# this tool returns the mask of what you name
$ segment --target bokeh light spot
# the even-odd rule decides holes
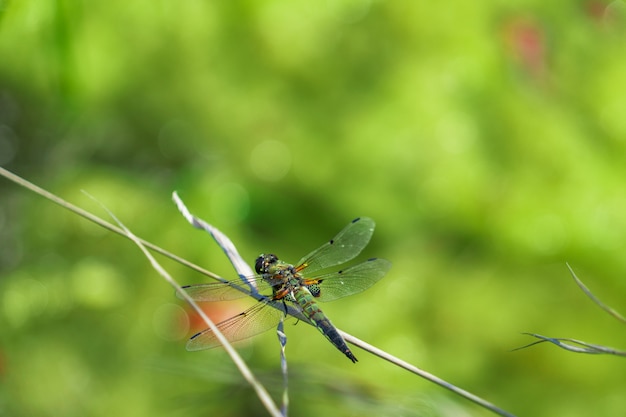
[[[72,274],[72,292],[77,302],[85,306],[95,308],[108,308],[121,304],[125,298],[124,286],[121,278],[117,271],[109,265],[99,262],[94,259],[88,258],[78,263],[75,267]]]
[[[25,324],[32,318],[41,314],[47,306],[49,297],[47,288],[41,282],[31,278],[24,277],[13,280],[10,286],[3,292],[2,303],[2,312],[7,322],[12,326],[16,328],[20,327]]]
[[[290,150],[281,142],[273,140],[268,140],[261,143],[254,148],[251,155],[250,162],[251,167],[256,176],[261,179],[267,181],[277,181],[283,178],[289,171],[291,167],[292,158]]]

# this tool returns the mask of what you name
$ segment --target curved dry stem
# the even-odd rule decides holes
[[[540,339],[539,340],[513,350],[521,350],[541,343],[548,342],[553,344],[566,350],[578,353],[595,354],[608,354],[618,356],[626,356],[626,352],[613,348],[601,345],[593,344],[570,338],[553,338],[533,333],[523,333],[525,334]]]
[[[615,318],[623,323],[626,323],[626,319],[622,315],[612,308],[605,304],[596,297],[582,281],[578,278],[569,264],[570,263],[566,263],[567,266],[572,276],[576,283],[581,289],[592,301],[606,312]]]
[[[349,334],[339,330],[339,331],[346,341],[391,363],[421,377],[461,396],[499,415],[509,417],[515,417],[514,415],[475,395],[452,384],[434,375],[396,357]]]
[[[119,228],[42,189],[27,181],[7,171],[0,167],[0,174],[37,193],[49,199],[67,209],[86,218],[91,221],[112,231],[128,238],[135,243],[149,260],[154,269],[185,299],[214,333],[233,361],[242,375],[254,389],[257,395],[269,413],[275,417],[282,417],[283,415],[276,405],[267,391],[254,375],[237,352],[208,316],[155,259],[146,248],[146,246],[175,260],[181,259],[160,248],[141,239],[136,236],[118,220],[116,216],[101,203],[87,193],[84,193],[97,202],[119,225]],[[209,276],[220,279],[217,275],[209,273]],[[185,266],[194,265],[184,261]],[[191,268],[200,271],[202,267]]]
[[[540,340],[538,340],[513,350],[518,350],[527,348],[545,342],[551,343],[561,348],[575,353],[594,354],[607,354],[617,356],[626,356],[626,352],[610,347],[586,342],[570,338],[557,338],[545,336],[534,333],[524,333]],[[626,324],[626,319],[622,315],[612,308],[600,301],[576,275],[570,265],[567,262],[566,265],[570,272],[574,280],[579,287],[592,301],[606,312],[621,322]]]

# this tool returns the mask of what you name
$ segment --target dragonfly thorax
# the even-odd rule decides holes
[[[255,263],[255,269],[265,282],[270,285],[273,291],[273,295],[274,299],[281,299],[285,298],[288,301],[295,301],[291,294],[296,288],[300,287],[302,278],[298,273],[294,266],[278,259],[277,255],[271,254],[262,254],[257,259]]]
[[[282,261],[274,254],[262,254],[257,259],[255,263],[255,269],[257,273],[261,275],[263,279],[272,285],[282,282],[288,281],[299,278],[296,268],[292,265]]]

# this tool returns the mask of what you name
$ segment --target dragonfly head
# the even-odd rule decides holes
[[[277,255],[271,254],[262,254],[256,259],[255,266],[255,271],[260,274],[268,273],[270,267],[278,261]]]

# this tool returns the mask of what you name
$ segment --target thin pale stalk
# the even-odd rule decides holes
[[[569,338],[553,338],[533,333],[523,333],[539,339],[539,340],[519,348],[513,350],[519,350],[533,346],[541,343],[548,342],[553,344],[566,350],[578,353],[593,354],[607,354],[626,357],[626,351],[621,351],[617,349],[601,345],[593,344],[578,340]],[[569,342],[572,344],[565,343],[563,342]]]
[[[283,378],[283,390],[281,410],[284,416],[287,417],[288,413],[289,404],[288,387],[288,365],[286,357],[286,351],[287,337],[284,331],[284,319],[281,319],[277,328],[277,334],[281,348],[281,352],[280,356],[281,360],[281,371]]]
[[[596,297],[588,288],[576,275],[573,270],[567,262],[566,264],[572,276],[576,283],[581,289],[592,301],[606,312],[623,323],[626,323],[626,319],[614,309],[605,304]]]
[[[282,414],[267,392],[254,376],[245,363],[215,325],[197,304],[186,293],[181,287],[158,263],[145,248],[149,248],[206,275],[222,280],[220,277],[168,252],[161,248],[137,237],[131,232],[107,209],[103,207],[122,227],[117,227],[78,207],[0,167],[0,175],[5,177],[26,188],[79,215],[109,230],[128,238],[138,245],[142,251],[162,277],[175,288],[200,316],[207,325],[216,335],[244,377],[251,385],[270,414],[276,417],[282,417]]]
[[[338,331],[346,341],[356,346],[395,365],[404,369],[457,394],[499,415],[509,417],[514,417],[516,416],[475,395],[452,384],[432,374],[402,360],[355,337],[340,330]]]
[[[118,224],[122,229],[127,237],[133,241],[141,250],[148,259],[153,267],[185,300],[196,312],[208,326],[215,335],[243,376],[253,388],[269,413],[273,416],[278,417],[283,417],[283,415],[261,383],[256,378],[240,356],[213,322],[195,302],[157,261],[141,242],[139,238],[130,231],[114,214],[98,201],[88,194],[87,195],[99,204]]]
[[[194,215],[190,211],[177,193],[173,191],[172,198],[183,217],[195,228],[208,233],[222,249],[242,281],[249,290],[249,295],[258,300],[266,297],[258,292],[258,288],[255,281],[250,279],[254,274],[252,269],[239,253],[235,245],[228,236],[209,223]],[[289,403],[288,392],[288,381],[286,353],[286,349],[287,338],[284,332],[284,315],[277,326],[277,334],[280,344],[281,369],[283,377],[283,390],[281,410],[284,416],[287,416]],[[305,322],[310,322],[307,318],[303,316],[301,312],[287,305],[287,312],[294,316],[297,316]],[[268,306],[277,308],[276,304],[270,302]],[[236,289],[241,290],[241,286],[237,285]]]
[[[611,347],[593,344],[578,340],[569,338],[554,338],[532,333],[523,333],[541,340],[539,340],[513,350],[521,350],[541,343],[548,342],[566,350],[577,353],[592,354],[607,354],[625,357],[626,352]],[[568,263],[566,264],[574,280],[579,287],[592,301],[606,312],[623,323],[626,323],[626,318],[610,307],[599,300],[576,275]]]
[[[68,202],[40,187],[0,167],[0,174],[10,180],[44,197],[62,207],[67,209],[76,214],[108,230],[127,238],[129,238],[122,229],[98,217],[83,209]],[[223,278],[170,252],[160,247],[138,237],[142,245],[187,267],[211,278],[225,282]]]

